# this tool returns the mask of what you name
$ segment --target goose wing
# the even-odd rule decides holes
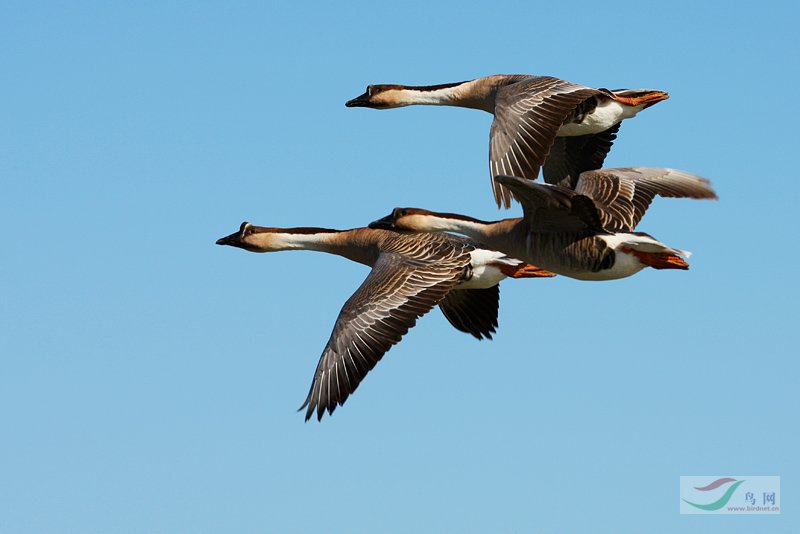
[[[489,288],[481,289],[455,289],[449,292],[439,305],[441,311],[452,326],[461,331],[470,334],[478,339],[486,338],[491,339],[498,325],[499,293],[499,284]]]
[[[515,83],[502,87],[497,91],[494,112],[495,118],[490,131],[490,170],[495,198],[498,206],[510,207],[512,193],[494,179],[499,175],[516,176],[533,180],[537,177],[541,166],[548,156],[559,129],[574,109],[582,102],[601,91],[568,82],[557,78],[543,76],[527,78]]]
[[[585,171],[600,169],[616,137],[621,124],[621,122],[604,131],[596,134],[577,136],[556,137],[542,169],[544,181],[548,183],[574,189],[581,173]]]
[[[309,393],[301,408],[307,408],[305,419],[311,418],[315,411],[318,421],[326,411],[331,415],[337,406],[342,404],[387,351],[415,324],[417,319],[439,303],[459,281],[464,268],[470,262],[469,247],[460,242],[443,243],[440,235],[430,234],[433,238],[398,239],[402,247],[382,251],[372,270],[359,288],[345,303],[337,319],[330,338],[319,361]]]
[[[603,230],[599,213],[592,199],[587,196],[563,187],[510,176],[499,176],[495,179],[510,190],[521,203],[524,211],[524,217],[528,223],[531,231],[540,232],[568,232],[599,231]]]
[[[640,221],[655,196],[686,198],[718,198],[707,179],[675,169],[640,167],[636,168],[611,168],[581,173],[574,190],[593,199],[599,213],[603,228],[609,231],[633,231]]]

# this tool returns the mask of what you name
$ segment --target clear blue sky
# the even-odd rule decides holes
[[[797,170],[798,7],[789,1],[741,7],[740,3],[373,3],[267,6],[262,2],[6,3],[0,6],[0,218],[5,232],[0,273],[0,529],[3,533],[350,532],[798,532],[798,303]],[[624,124],[607,166],[671,166],[710,177],[719,193],[719,202],[657,199],[639,228],[675,247],[693,250],[690,272],[649,271],[619,282],[587,283],[563,278],[504,282],[498,336],[481,343],[451,328],[437,310],[427,316],[386,357],[334,417],[306,424],[298,412],[336,315],[368,270],[338,257],[308,252],[257,255],[213,245],[245,220],[261,225],[348,228],[364,225],[399,205],[467,213],[482,218],[517,215],[495,210],[487,175],[489,115],[470,110],[420,107],[380,112],[343,107],[369,83],[430,84],[464,80],[496,73],[546,74],[597,87],[650,87],[669,91],[672,97]],[[782,476],[785,513],[771,517],[679,516],[679,476],[742,474]]]

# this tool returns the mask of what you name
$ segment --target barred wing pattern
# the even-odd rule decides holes
[[[635,229],[655,196],[679,198],[712,199],[717,197],[707,179],[675,169],[639,167],[637,168],[610,168],[581,173],[575,189],[576,193],[585,195],[593,199],[605,230],[615,232],[629,232]]]
[[[495,118],[490,131],[490,169],[494,194],[498,206],[511,207],[511,192],[494,178],[499,175],[515,176],[532,180],[536,178],[543,163],[547,158],[559,129],[578,104],[601,91],[547,76],[535,76],[498,89],[495,104]]]
[[[469,252],[475,248],[459,241],[452,241],[439,234],[425,234],[428,238],[403,239],[401,233],[391,242],[387,243],[370,273],[362,284],[343,306],[317,367],[308,396],[300,409],[306,408],[306,421],[315,413],[319,421],[326,411],[330,414],[354,392],[361,381],[391,347],[415,324],[417,319],[439,303],[458,282],[470,260]]]
[[[524,218],[528,221],[531,232],[542,233],[553,232],[557,233],[590,231],[594,232],[603,231],[600,216],[592,199],[585,195],[579,194],[570,189],[516,177],[506,176],[497,176],[497,181],[511,190],[522,205],[524,212]]]
[[[489,288],[481,289],[455,289],[449,292],[445,298],[439,305],[441,311],[452,326],[461,331],[470,334],[479,340],[485,338],[491,339],[498,325],[499,293],[499,284]]]
[[[595,134],[578,136],[556,137],[549,154],[544,162],[542,170],[543,178],[546,183],[557,185],[571,189],[575,188],[580,174],[586,171],[600,169],[617,136],[621,123],[617,124],[602,132]]]

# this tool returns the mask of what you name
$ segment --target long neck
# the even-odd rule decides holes
[[[411,227],[416,231],[434,232],[439,231],[446,231],[460,233],[503,252],[508,248],[509,244],[514,242],[517,229],[522,226],[522,218],[512,218],[489,222],[461,215],[441,213],[431,213],[423,215],[411,215]]]
[[[290,250],[307,250],[325,252],[345,257],[353,261],[367,265],[373,265],[377,256],[377,250],[374,237],[363,229],[346,230],[342,231],[317,228],[287,228],[283,229],[271,229],[267,231],[255,233],[251,238],[253,245],[268,251]]]
[[[394,106],[421,105],[439,105],[463,107],[483,110],[490,113],[494,112],[495,97],[498,87],[504,85],[508,77],[504,75],[497,75],[459,83],[434,86],[400,86],[396,89],[390,90],[391,95],[387,95],[391,100]]]

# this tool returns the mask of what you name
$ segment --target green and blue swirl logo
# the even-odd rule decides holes
[[[720,487],[730,484],[724,494],[718,499],[712,502],[705,504],[696,503],[681,499],[688,504],[700,510],[713,511],[719,510],[728,503],[736,490],[746,480],[738,480],[728,477],[718,479],[703,487],[694,487],[695,490],[704,492],[711,491]]]

